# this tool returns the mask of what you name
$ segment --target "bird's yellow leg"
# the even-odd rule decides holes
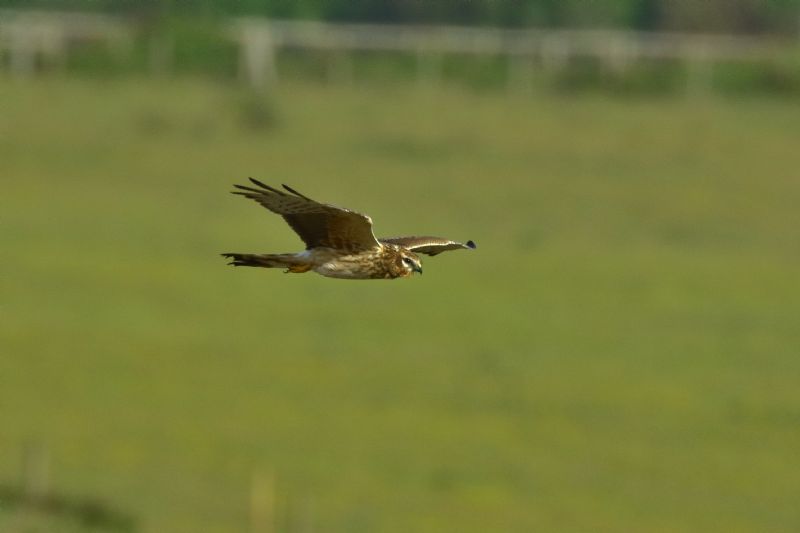
[[[310,271],[313,265],[307,264],[301,264],[299,265],[293,265],[288,268],[284,273],[304,273]]]

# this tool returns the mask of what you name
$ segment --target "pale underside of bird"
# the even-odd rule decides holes
[[[346,279],[391,279],[411,276],[414,272],[423,273],[419,254],[434,256],[444,251],[477,248],[473,241],[463,243],[438,237],[402,237],[377,239],[374,235],[370,217],[347,209],[317,202],[284,185],[284,190],[276,189],[250,177],[253,186],[235,185],[238,190],[232,193],[252,199],[283,218],[305,243],[307,249],[297,253],[263,254],[225,253],[221,255],[231,259],[230,265],[272,268],[283,268],[286,272],[301,273],[312,271],[327,277]]]

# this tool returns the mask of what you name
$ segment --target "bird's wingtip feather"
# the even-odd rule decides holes
[[[466,246],[471,249],[476,249],[477,247],[477,246],[474,241],[470,240],[469,239],[466,243]]]
[[[248,177],[249,180],[254,184],[263,188],[268,189],[269,189],[269,187],[260,181],[252,177]]]
[[[282,184],[282,187],[289,192],[299,197],[309,201],[313,201],[311,199],[304,195],[300,193],[296,190],[289,186],[285,184]]]

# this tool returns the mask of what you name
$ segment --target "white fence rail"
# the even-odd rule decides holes
[[[321,23],[317,22],[274,20],[259,18],[236,18],[225,23],[223,33],[239,45],[239,70],[242,78],[254,87],[265,88],[278,81],[276,54],[283,48],[307,49],[331,52],[332,75],[346,79],[352,71],[348,53],[358,51],[381,51],[411,53],[418,57],[418,78],[435,82],[440,76],[442,57],[449,55],[502,56],[509,58],[509,83],[520,86],[531,80],[535,67],[551,69],[563,67],[574,57],[594,57],[616,70],[623,70],[639,60],[675,60],[689,65],[689,84],[698,87],[707,85],[714,62],[733,60],[769,61],[798,46],[799,42],[768,38],[740,36],[593,30],[559,30],[478,28],[447,26],[418,26]],[[70,46],[79,41],[99,41],[122,53],[130,47],[136,29],[134,21],[120,17],[83,13],[0,10],[0,51],[5,51],[9,69],[15,76],[28,76],[37,71],[37,65],[63,65]],[[169,39],[154,37],[150,45],[153,71],[163,71],[170,62],[171,46]]]
[[[71,44],[82,42],[102,42],[115,51],[123,53],[130,48],[132,40],[131,28],[121,19],[100,14],[61,12],[0,10],[0,51],[7,51],[10,72],[17,77],[31,76],[41,64],[55,68],[63,67]]]
[[[633,31],[508,29],[487,28],[346,24],[336,24],[244,18],[230,22],[229,34],[240,43],[240,71],[254,86],[265,86],[276,81],[275,60],[276,51],[283,48],[312,49],[335,52],[370,51],[391,51],[418,54],[419,74],[433,78],[437,77],[436,59],[448,54],[505,56],[511,59],[509,80],[525,79],[535,64],[548,68],[563,67],[574,57],[594,57],[618,71],[641,59],[674,60],[686,63],[692,67],[691,83],[701,83],[713,63],[726,60],[754,60],[769,61],[798,43],[782,40],[743,36],[637,32]]]

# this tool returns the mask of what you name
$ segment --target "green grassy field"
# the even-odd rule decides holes
[[[282,532],[797,531],[800,527],[800,323],[800,148],[800,107],[787,101],[525,97],[442,88],[288,85],[275,95],[265,129],[252,129],[254,103],[232,87],[201,82],[50,80],[0,84],[1,271],[0,343],[0,482],[16,483],[23,442],[45,442],[52,459],[52,486],[66,494],[98,498],[137,517],[140,532],[246,532],[252,475],[275,476],[277,530]],[[282,252],[300,250],[300,242],[279,218],[226,191],[251,175],[273,184],[285,182],[314,198],[369,213],[379,236],[428,233],[477,241],[479,249],[425,259],[425,275],[411,280],[357,282],[226,266],[218,252]],[[0,530],[14,518],[0,505]]]

